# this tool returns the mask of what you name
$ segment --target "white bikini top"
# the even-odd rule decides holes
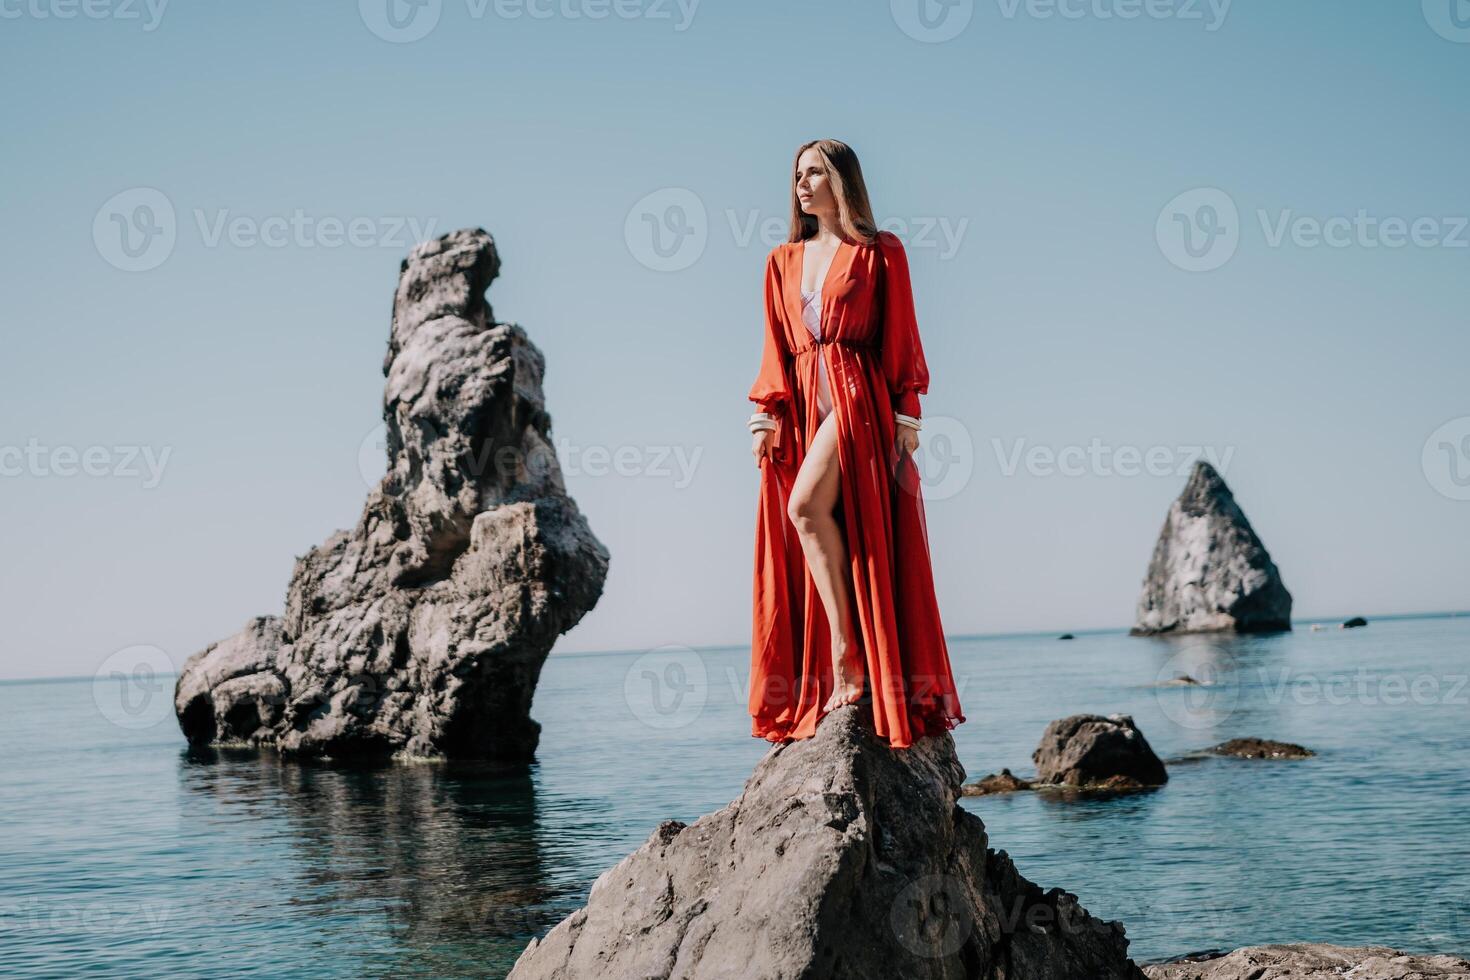
[[[820,287],[813,291],[801,290],[803,301],[802,318],[814,338],[820,339],[821,335],[820,328],[820,314],[819,303],[814,301],[820,296]]]

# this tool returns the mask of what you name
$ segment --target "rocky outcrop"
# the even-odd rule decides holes
[[[528,759],[536,747],[540,726],[528,715],[539,672],[556,638],[576,624],[600,597],[610,558],[565,490],[550,439],[551,422],[542,393],[544,358],[519,325],[495,322],[484,294],[500,267],[495,244],[485,231],[467,229],[418,245],[402,265],[384,371],[387,377],[383,405],[389,471],[371,492],[355,528],[337,532],[296,561],[282,616],[254,618],[243,631],[188,658],[176,683],[175,705],[181,727],[191,743],[249,743],[302,754]]]
[[[1315,752],[1300,745],[1259,738],[1237,738],[1210,747],[1204,750],[1207,754],[1247,759],[1300,759],[1314,756]]]
[[[1169,779],[1164,765],[1130,717],[1125,715],[1100,716],[1083,714],[1053,721],[1046,729],[1032,757],[1038,772],[1036,784],[1116,790],[1162,785]]]
[[[1341,624],[1341,628],[1358,628],[1365,627],[1367,623],[1366,619],[1359,616],[1355,616],[1346,620]]]
[[[1355,980],[1427,980],[1431,978],[1456,978],[1470,980],[1470,962],[1452,955],[1411,955],[1386,947],[1341,947],[1318,944],[1288,944],[1244,948],[1209,959],[1146,966],[1144,971],[1151,980],[1317,980],[1351,977]]]
[[[1268,553],[1217,471],[1206,461],[1197,461],[1181,496],[1172,504],[1153,552],[1138,605],[1133,635],[1217,631],[1256,632],[1289,630],[1292,599]]]
[[[1069,892],[1045,891],[1020,876],[1005,852],[991,849],[982,821],[955,803],[964,775],[949,734],[921,739],[908,749],[893,751],[877,738],[858,705],[832,711],[812,738],[776,745],[765,755],[735,802],[688,825],[667,820],[637,849],[593,883],[587,905],[529,944],[509,975],[512,980],[630,978],[761,978],[765,980],[870,980],[962,978],[989,980],[1143,979],[1127,955],[1123,926],[1092,918]]]

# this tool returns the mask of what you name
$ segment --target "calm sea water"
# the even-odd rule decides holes
[[[189,753],[167,706],[172,679],[118,678],[0,684],[0,735],[7,750],[0,772],[0,972],[9,977],[379,977],[503,976],[527,941],[582,904],[593,878],[639,845],[662,818],[690,821],[729,802],[769,746],[749,736],[745,707],[746,650],[551,656],[533,711],[544,727],[539,760],[529,772],[503,773],[476,766],[406,765],[354,769],[283,763],[269,753]],[[1125,921],[1138,960],[1252,943],[1301,939],[1470,952],[1470,617],[1376,620],[1367,628],[1245,638],[1149,640],[1113,633],[952,639],[952,657],[968,719],[954,734],[971,779],[1006,765],[1021,773],[1047,721],[1076,712],[1131,713],[1161,756],[1173,758],[1236,735],[1299,741],[1321,753],[1303,762],[1192,761],[1172,765],[1169,785],[1146,795],[1076,801],[1035,794],[965,800],[1024,873],[1045,887],[1063,885],[1095,913]],[[1214,683],[1202,688],[1156,687],[1179,672]]]

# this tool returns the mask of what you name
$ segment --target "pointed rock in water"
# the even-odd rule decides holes
[[[894,751],[878,740],[859,706],[850,704],[825,717],[813,738],[776,745],[763,757],[737,801],[688,825],[666,820],[641,847],[596,879],[586,905],[527,946],[508,980],[632,978],[761,978],[765,980],[918,980],[962,977],[983,980],[1143,980],[1127,953],[1123,926],[1093,918],[1064,890],[1044,891],[1021,876],[1005,853],[991,849],[983,823],[955,802],[965,775],[949,734],[921,739],[908,749]]]
[[[183,665],[176,686],[174,707],[190,743],[253,743],[307,755],[386,755],[527,760],[534,754],[540,726],[528,716],[537,677],[555,639],[576,624],[600,597],[610,558],[563,487],[542,390],[545,359],[519,325],[496,322],[483,294],[500,269],[494,241],[481,229],[459,231],[416,246],[402,265],[384,371],[387,377],[383,405],[388,472],[371,492],[355,528],[337,533],[296,561],[283,616],[256,617],[241,633],[195,654]]]
[[[1129,632],[1134,635],[1218,631],[1257,632],[1289,630],[1292,599],[1269,555],[1221,477],[1209,463],[1198,460],[1182,493],[1171,506],[1153,553],[1137,609],[1137,622]]]
[[[1115,790],[1133,789],[1162,785],[1169,780],[1166,769],[1130,716],[1077,715],[1051,722],[1032,756],[1038,771],[1036,786],[1048,785]]]

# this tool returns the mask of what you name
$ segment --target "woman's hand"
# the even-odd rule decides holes
[[[774,451],[771,445],[775,429],[760,429],[753,432],[752,453],[755,459],[755,463],[758,468],[763,458],[768,460],[774,458]]]
[[[919,440],[917,430],[908,425],[897,423],[896,448],[900,455],[906,453],[911,454],[918,448]]]

